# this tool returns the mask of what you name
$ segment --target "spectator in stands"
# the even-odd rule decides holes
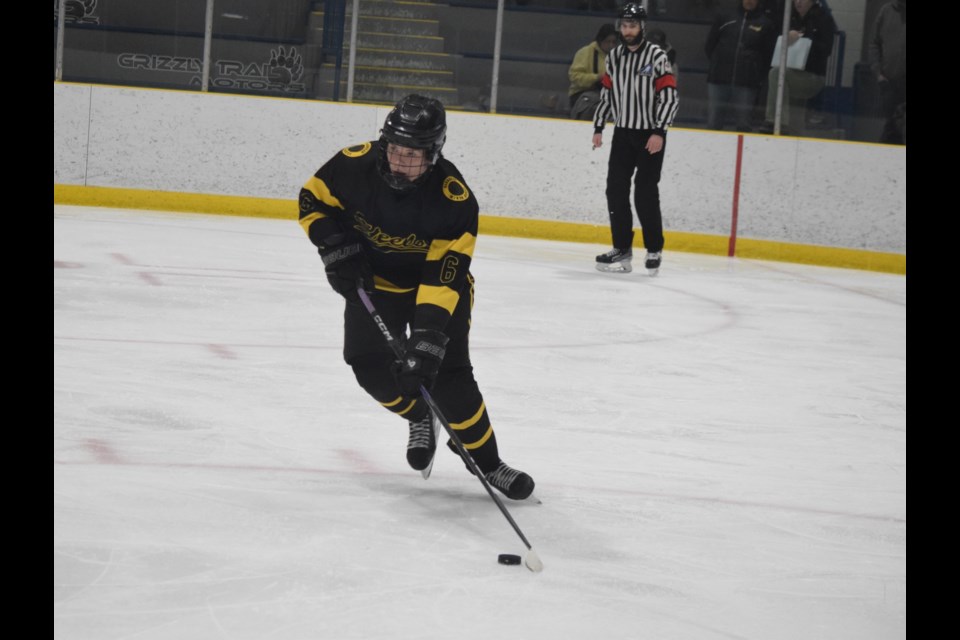
[[[802,129],[806,101],[821,93],[826,83],[827,62],[833,48],[833,41],[837,28],[832,16],[821,5],[819,0],[793,0],[793,8],[788,36],[788,46],[803,38],[812,40],[810,51],[804,69],[786,68],[782,109],[782,133]],[[766,116],[761,132],[770,133],[774,128],[779,77],[779,61],[773,61],[774,66],[769,70]]]
[[[607,55],[618,43],[618,34],[613,24],[604,24],[599,28],[594,41],[577,51],[568,72],[570,83],[569,92],[569,105],[571,109],[571,119],[592,120],[595,111],[600,99],[601,79],[604,73]]]
[[[764,0],[736,0],[736,7],[731,11],[716,17],[705,44],[705,51],[710,61],[707,79],[708,107],[708,128],[722,131],[727,121],[731,121],[737,131],[751,131],[751,116],[759,90],[768,71],[778,31],[777,27],[764,10]]]
[[[905,144],[905,136],[899,124],[901,113],[905,128],[906,76],[906,0],[894,0],[881,7],[876,19],[873,38],[869,46],[871,68],[878,81],[884,116],[887,120],[880,141],[893,144]],[[903,104],[903,109],[897,110]]]

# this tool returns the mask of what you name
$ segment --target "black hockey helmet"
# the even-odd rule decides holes
[[[647,12],[640,3],[634,2],[628,2],[621,7],[617,15],[618,20],[631,19],[641,22],[645,22],[647,19]]]
[[[639,37],[641,40],[644,36],[645,25],[647,18],[647,12],[641,4],[637,2],[628,2],[620,8],[617,14],[616,27],[618,33],[620,33],[621,24],[625,20],[630,20],[637,21],[640,25],[640,32]],[[621,42],[623,38],[621,34]]]
[[[423,182],[438,159],[445,141],[446,127],[445,109],[439,100],[415,94],[411,94],[400,100],[387,116],[381,130],[378,164],[381,175],[390,187],[399,190],[409,190]],[[403,177],[394,175],[386,158],[387,148],[391,144],[409,148],[426,150],[424,162],[428,165],[422,174],[413,181]]]

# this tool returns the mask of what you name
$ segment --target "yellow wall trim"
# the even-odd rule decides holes
[[[294,200],[273,199],[207,194],[197,194],[137,189],[54,184],[54,202],[60,204],[170,211],[259,217],[298,220],[298,203]]]
[[[291,200],[101,187],[54,184],[54,202],[61,204],[230,215],[296,220],[298,216],[297,200]],[[900,274],[906,274],[906,256],[901,254],[743,238],[736,240],[736,256],[740,258],[782,261],[833,267],[850,268]],[[610,241],[609,226],[578,223],[481,215],[479,227],[480,234],[487,234],[607,245]],[[726,256],[729,240],[726,236],[666,231],[665,236],[667,251],[679,251]],[[636,236],[635,246],[643,247],[639,232]]]
[[[901,254],[753,239],[739,237],[736,241],[736,257],[743,258],[791,262],[824,266],[850,268],[901,274],[906,274],[906,256]],[[480,216],[479,233],[485,234],[535,238],[561,241],[594,243],[608,245],[611,241],[609,226],[492,216]],[[728,254],[729,238],[725,236],[695,233],[664,231],[666,251],[680,251],[724,256]],[[643,248],[641,233],[636,233],[634,247]]]

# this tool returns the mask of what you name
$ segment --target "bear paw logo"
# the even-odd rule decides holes
[[[269,63],[269,80],[272,82],[287,85],[299,80],[302,76],[304,70],[302,62],[302,57],[297,51],[295,47],[291,47],[288,51],[282,46],[275,50],[271,50],[271,57]]]
[[[68,23],[83,23],[98,22],[97,18],[92,17],[92,14],[96,8],[98,0],[65,0],[65,21]],[[56,2],[54,4],[54,17],[57,17],[59,9]]]

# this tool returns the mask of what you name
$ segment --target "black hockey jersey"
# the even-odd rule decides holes
[[[416,296],[415,328],[443,330],[466,287],[478,229],[478,203],[456,167],[441,156],[421,186],[409,192],[399,192],[389,188],[379,175],[377,165],[378,141],[373,141],[343,149],[318,170],[299,192],[299,222],[314,245],[322,247],[326,238],[339,233],[357,234],[374,274],[376,290]]]

